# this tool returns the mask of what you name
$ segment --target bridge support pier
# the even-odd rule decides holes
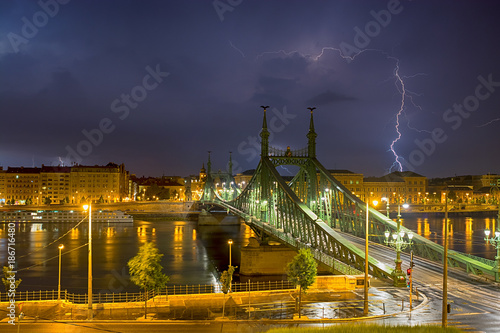
[[[296,256],[297,252],[284,245],[278,245],[260,244],[258,240],[252,237],[249,244],[241,249],[241,260],[240,275],[252,276],[273,275],[282,275],[286,274],[286,265]]]
[[[251,276],[282,275],[286,275],[286,267],[288,262],[291,262],[298,252],[288,246],[280,244],[276,242],[266,242],[260,243],[257,239],[252,237],[249,244],[241,249],[240,275]],[[323,274],[332,274],[328,267],[318,262],[318,273]]]
[[[234,215],[229,215],[224,212],[211,213],[203,209],[201,213],[199,214],[198,219],[198,226],[209,226],[232,225],[237,225],[241,224],[239,217]]]

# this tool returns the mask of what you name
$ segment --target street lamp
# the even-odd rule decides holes
[[[232,265],[231,264],[231,247],[233,243],[233,240],[231,239],[228,240],[229,248],[229,265],[228,270],[230,269]],[[232,277],[231,275],[231,279],[229,283],[229,291],[231,291],[232,287]]]
[[[393,276],[394,286],[398,287],[402,287],[406,286],[406,279],[401,267],[402,259],[401,261],[400,255],[401,251],[413,244],[412,240],[413,234],[410,230],[406,235],[408,240],[405,239],[405,231],[401,229],[401,218],[400,211],[401,205],[398,199],[398,204],[397,227],[396,232],[391,234],[387,229],[385,232],[385,243],[396,250],[396,258],[395,262],[396,266],[392,274]],[[406,209],[409,205],[405,203],[402,207]]]
[[[84,210],[89,212],[88,218],[89,222],[88,243],[88,316],[88,320],[92,320],[93,315],[92,306],[92,296],[93,298],[92,289],[92,231],[91,222],[92,212],[91,203],[88,204],[83,206]]]
[[[368,282],[369,264],[368,266],[369,251],[368,247],[369,243],[369,204],[367,199],[366,204],[366,209],[365,232],[365,258],[364,285],[364,310],[363,312],[365,316],[368,315],[369,310],[368,307]]]
[[[231,247],[233,243],[233,240],[231,239],[228,240],[229,248],[229,268],[231,265]]]
[[[499,206],[497,220],[497,226],[493,237],[490,230],[488,229],[485,230],[485,236],[484,240],[489,244],[490,244],[496,248],[497,252],[495,259],[496,262],[495,281],[499,281],[500,279],[500,203]]]
[[[382,197],[381,200],[386,202],[386,213],[388,219],[389,217],[389,198],[385,197]]]
[[[61,252],[64,247],[63,243],[58,246],[59,252],[59,266],[58,283],[58,302],[60,299],[61,281]]]

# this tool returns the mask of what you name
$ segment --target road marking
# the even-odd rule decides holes
[[[462,316],[475,315],[484,314],[488,314],[491,312],[479,312],[475,313],[463,313],[451,314],[450,312],[449,316]]]

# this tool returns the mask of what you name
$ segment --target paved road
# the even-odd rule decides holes
[[[448,301],[451,305],[451,312],[448,316],[448,324],[465,331],[484,332],[500,332],[500,284],[488,282],[481,278],[467,274],[464,270],[457,268],[448,268]],[[428,303],[417,310],[412,311],[411,317],[406,313],[374,321],[393,325],[400,324],[442,324],[442,296],[443,268],[442,264],[414,256],[415,267],[413,273],[413,286],[428,297]],[[395,252],[380,244],[370,243],[369,248],[370,255],[384,263],[394,265]],[[364,250],[364,239],[358,238],[348,234],[342,233],[342,235]],[[402,267],[404,272],[409,266],[410,259],[408,254],[402,253],[401,258],[403,262]]]

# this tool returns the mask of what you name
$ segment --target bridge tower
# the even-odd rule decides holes
[[[269,133],[267,125],[267,110],[268,106],[261,106],[263,109],[263,118],[262,129],[260,133],[261,141],[261,163],[264,159],[269,161],[276,167],[283,165],[292,165],[300,167],[300,171],[291,183],[294,190],[301,200],[314,211],[318,211],[318,206],[321,200],[321,195],[318,191],[318,183],[317,170],[313,160],[316,158],[316,139],[317,135],[315,131],[314,124],[313,111],[316,107],[310,107],[310,116],[309,131],[306,136],[308,140],[307,148],[303,149],[293,150],[288,146],[286,150],[272,147],[269,146]],[[271,192],[274,184],[268,183],[271,176],[268,169],[262,169],[260,175],[260,190],[257,198],[260,202],[262,211],[273,211],[273,198]]]

